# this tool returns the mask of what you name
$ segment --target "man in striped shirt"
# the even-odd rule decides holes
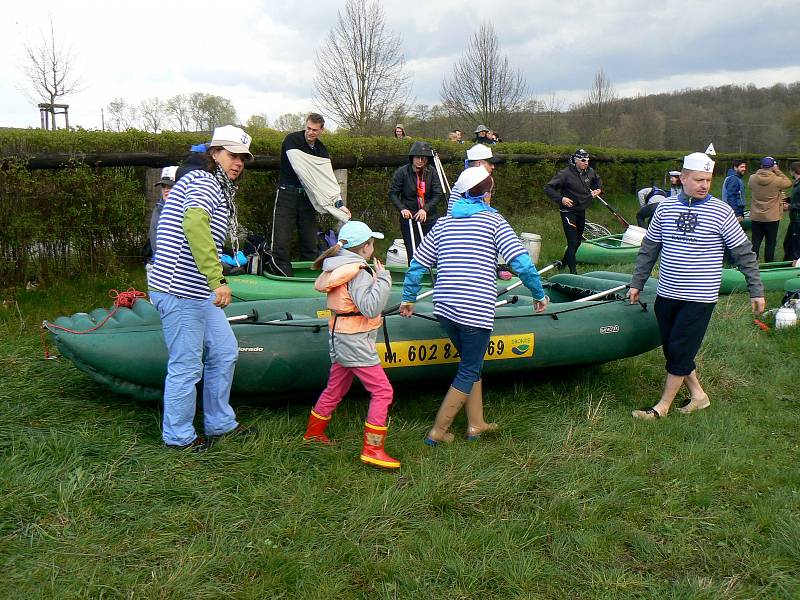
[[[694,153],[685,157],[681,174],[682,192],[659,203],[642,244],[632,276],[629,295],[631,303],[636,303],[656,261],[661,258],[657,295],[654,310],[659,326],[666,363],[667,378],[661,398],[655,406],[632,411],[633,418],[653,420],[666,416],[681,386],[685,383],[692,396],[678,411],[686,414],[707,408],[710,402],[697,377],[694,359],[700,347],[717,300],[721,281],[723,252],[727,248],[732,258],[746,278],[753,312],[759,314],[765,310],[764,289],[760,279],[756,257],[730,206],[709,194],[714,164],[704,153]]]

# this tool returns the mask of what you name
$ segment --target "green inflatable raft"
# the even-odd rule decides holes
[[[785,282],[793,278],[800,277],[800,267],[792,267],[791,261],[782,262],[764,263],[759,265],[759,272],[766,291],[783,290]],[[732,268],[723,269],[722,279],[720,289],[720,294],[728,294],[747,291],[746,281],[744,276],[738,269]]]
[[[642,304],[632,305],[626,300],[619,281],[559,273],[544,285],[552,302],[544,314],[534,314],[531,296],[509,296],[517,302],[497,308],[495,326],[486,356],[485,374],[522,373],[555,367],[597,364],[641,354],[659,345],[658,325],[648,304],[654,299],[654,285],[648,285],[641,297]],[[326,385],[329,366],[326,298],[311,299],[269,300],[235,303],[225,309],[230,318],[247,319],[231,321],[240,346],[233,386],[233,395],[261,397],[302,392],[314,396]],[[131,309],[121,308],[97,330],[82,335],[66,331],[88,331],[109,316],[106,308],[45,322],[61,353],[92,378],[117,392],[145,399],[160,399],[166,371],[167,354],[158,313],[148,301],[139,299]],[[392,383],[399,385],[409,382],[448,381],[454,374],[459,355],[436,320],[431,318],[432,306],[428,299],[417,302],[417,317],[406,320],[395,313],[385,318],[389,346],[379,332],[378,351]],[[579,301],[598,292],[603,296],[597,300]],[[399,302],[399,292],[391,300]]]
[[[262,275],[236,275],[227,277],[228,283],[232,291],[234,302],[277,299],[304,298],[319,298],[322,294],[314,289],[314,282],[321,272],[310,269],[313,262],[307,261],[292,262],[293,276],[289,277],[274,275],[266,273]],[[405,275],[406,267],[392,266],[385,267],[391,274],[394,285],[401,289]],[[430,287],[431,282],[430,275],[426,274],[423,279],[423,287]]]
[[[576,252],[576,261],[585,264],[621,264],[634,262],[641,246],[628,244],[622,241],[623,234],[616,234],[582,241]]]

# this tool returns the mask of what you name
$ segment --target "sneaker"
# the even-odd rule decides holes
[[[688,398],[677,410],[683,414],[687,414],[708,408],[711,404],[707,394],[699,398]]]
[[[177,445],[165,444],[166,448],[179,451],[188,450],[193,453],[200,453],[204,452],[210,448],[213,443],[199,436],[189,443],[184,445]]]
[[[209,440],[215,441],[223,438],[240,437],[244,437],[256,435],[258,432],[257,427],[240,424],[233,429],[222,434],[209,436]]]

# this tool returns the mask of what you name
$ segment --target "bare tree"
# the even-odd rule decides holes
[[[454,66],[451,76],[443,80],[440,93],[442,103],[451,115],[474,124],[483,123],[490,127],[512,132],[512,119],[515,113],[523,109],[528,99],[528,88],[521,71],[513,69],[506,56],[501,56],[499,39],[491,22],[484,22],[473,35],[469,45],[464,53]]]
[[[107,105],[107,110],[109,117],[110,128],[119,131],[123,131],[133,127],[137,118],[136,108],[130,105],[122,97],[116,97]]]
[[[276,120],[274,124],[274,128],[279,131],[285,131],[285,132],[302,130],[305,128],[306,118],[307,114],[300,112],[295,113],[285,113],[280,115]]]
[[[138,111],[143,124],[143,129],[157,133],[161,130],[166,117],[165,103],[159,97],[153,97],[140,102]]]
[[[238,119],[235,108],[229,99],[219,96],[198,92],[194,92],[188,96],[189,104],[189,113],[194,124],[195,131],[212,131],[216,126],[220,125],[236,123]]]
[[[40,44],[25,44],[24,49],[25,63],[20,67],[27,80],[28,86],[20,90],[35,104],[46,103],[51,105],[52,129],[56,129],[55,110],[52,106],[58,99],[81,90],[81,82],[79,77],[74,74],[75,57],[70,48],[66,48],[56,40],[53,21],[51,17],[49,24],[49,36],[42,31]]]
[[[172,97],[167,100],[165,110],[170,115],[181,132],[188,131],[190,126],[192,117],[191,110],[191,103],[189,97],[184,94],[179,94]]]
[[[583,106],[583,133],[587,136],[587,140],[596,145],[603,145],[608,143],[614,135],[614,129],[616,125],[617,101],[617,93],[612,83],[601,68],[595,75]]]
[[[404,71],[404,61],[400,36],[386,29],[383,9],[377,0],[346,0],[344,10],[337,13],[337,20],[324,44],[316,53],[316,73],[314,85],[321,101],[336,118],[340,125],[355,134],[366,135],[378,133],[388,115],[405,103],[409,92],[409,80]]]

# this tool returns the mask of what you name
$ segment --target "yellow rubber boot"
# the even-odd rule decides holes
[[[365,423],[363,447],[360,458],[362,462],[383,468],[394,469],[401,467],[400,461],[388,455],[384,449],[384,444],[387,431],[387,427],[373,425],[369,423]]]
[[[429,431],[424,441],[428,445],[435,446],[443,442],[447,443],[452,442],[454,438],[453,434],[448,431],[455,417],[467,400],[468,395],[451,386],[448,391],[440,407],[435,420],[433,428]]]
[[[484,419],[483,404],[482,380],[478,380],[474,384],[465,404],[465,410],[468,425],[467,430],[466,437],[468,441],[474,441],[478,440],[481,434],[487,431],[495,431],[499,426],[495,423],[486,423]]]

